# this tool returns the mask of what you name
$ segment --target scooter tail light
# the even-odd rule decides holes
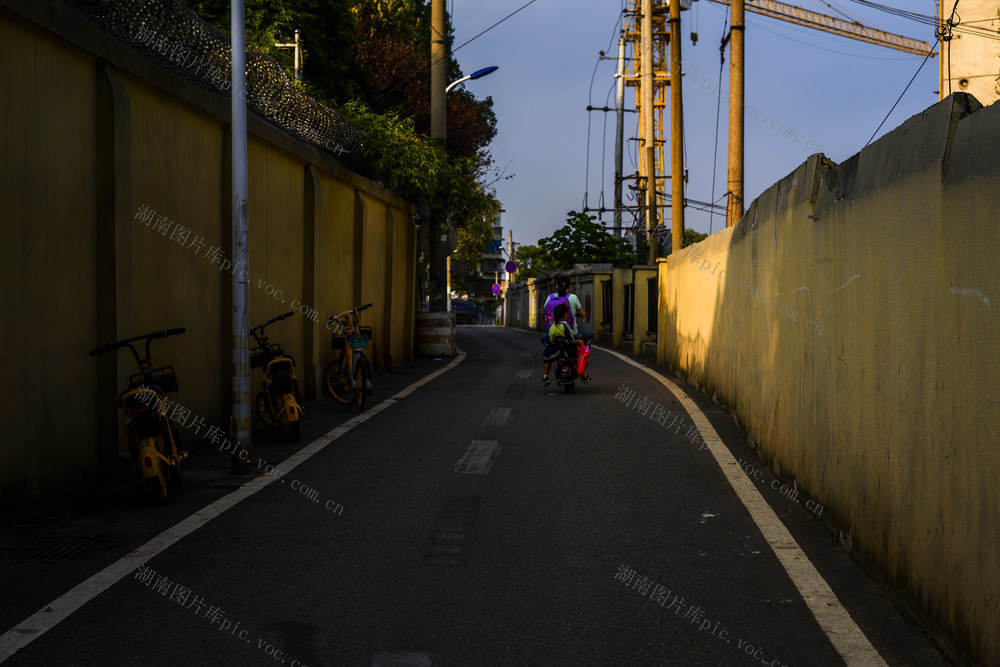
[[[153,464],[151,458],[152,457],[146,456],[144,459],[144,463],[147,468],[152,468]]]

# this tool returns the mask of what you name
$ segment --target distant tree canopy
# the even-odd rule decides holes
[[[631,266],[637,262],[637,255],[627,239],[614,237],[601,225],[595,222],[596,217],[570,210],[565,225],[549,236],[538,240],[538,245],[522,245],[515,249],[515,261],[519,264],[515,279],[522,280],[553,271],[572,268],[574,263],[610,263],[617,267]]]
[[[647,241],[641,238],[636,249],[627,239],[614,237],[591,216],[571,210],[567,215],[567,224],[548,237],[540,239],[537,245],[521,245],[516,248],[514,258],[518,265],[516,280],[524,280],[555,271],[568,269],[577,263],[609,263],[618,269],[644,263],[647,255]],[[689,229],[684,229],[683,248],[705,239],[708,235]]]

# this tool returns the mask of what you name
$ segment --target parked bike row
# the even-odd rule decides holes
[[[181,478],[180,463],[189,456],[182,446],[179,432],[167,417],[167,394],[180,390],[173,366],[155,367],[150,357],[151,341],[185,333],[186,328],[173,328],[153,332],[109,343],[90,351],[91,357],[128,347],[139,370],[130,376],[128,387],[118,396],[118,404],[124,414],[126,434],[133,468],[136,474],[157,501],[165,501],[179,486]],[[264,375],[254,401],[257,415],[268,428],[288,430],[294,443],[300,440],[300,421],[304,414],[293,358],[267,336],[264,328],[294,315],[290,310],[253,328],[249,331],[257,346],[250,350],[250,369],[260,368]],[[340,355],[326,367],[325,386],[337,402],[364,409],[367,397],[374,389],[371,364],[365,353],[373,337],[371,327],[361,325],[361,313],[373,305],[367,304],[330,316],[326,323],[327,329],[333,330],[332,346]],[[144,341],[144,355],[133,345],[139,341]]]

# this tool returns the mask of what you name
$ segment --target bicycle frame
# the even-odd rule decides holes
[[[259,346],[251,355],[251,367],[263,367],[264,377],[256,402],[259,415],[266,425],[273,426],[279,423],[290,430],[293,440],[299,441],[299,422],[304,413],[298,398],[297,381],[294,370],[294,360],[283,352],[280,346],[270,343],[264,331],[266,326],[294,315],[293,311],[289,311],[249,330]]]
[[[140,478],[161,501],[168,497],[167,476],[176,481],[180,479],[180,462],[187,458],[187,452],[180,449],[180,443],[167,417],[167,408],[164,400],[166,393],[178,391],[176,376],[172,367],[153,368],[150,356],[150,345],[152,340],[186,332],[184,328],[164,330],[111,343],[91,351],[89,355],[94,356],[125,347],[129,349],[139,369],[138,373],[132,374],[129,379],[129,387],[119,395],[118,403],[124,415],[126,432],[133,464]],[[132,343],[145,338],[145,354],[141,356]]]
[[[371,327],[362,327],[360,313],[373,305],[367,304],[330,316],[327,321],[326,327],[333,330],[333,344],[335,350],[339,350],[339,357],[328,365],[325,373],[327,387],[333,397],[338,401],[346,404],[355,403],[363,409],[367,394],[372,390],[371,369],[370,362],[364,352],[372,338]]]

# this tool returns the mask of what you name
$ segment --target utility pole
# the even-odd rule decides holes
[[[231,120],[232,254],[235,265],[240,270],[233,273],[232,286],[232,341],[232,430],[236,445],[232,465],[232,473],[244,474],[250,471],[250,388],[248,278],[248,186],[245,60],[245,16],[243,0],[234,0],[231,4]]]
[[[642,135],[643,141],[644,173],[640,175],[645,178],[645,196],[642,203],[647,208],[646,223],[646,237],[648,241],[647,264],[656,264],[656,250],[652,234],[656,225],[656,195],[654,109],[653,52],[653,0],[642,0],[641,5],[640,65],[641,113]]]
[[[625,37],[620,37],[619,42],[616,97],[617,103],[617,111],[615,155],[614,211],[613,226],[615,238],[620,238],[622,229],[622,206],[624,131],[624,102],[625,80]]]
[[[729,147],[727,227],[735,225],[744,214],[744,185],[744,57],[745,35],[745,0],[732,0],[731,6],[730,35],[730,92],[729,115]]]
[[[670,70],[671,104],[671,138],[672,160],[671,174],[672,192],[672,251],[678,251],[683,247],[684,225],[684,188],[683,139],[682,78],[681,67],[680,0],[670,0],[669,34],[671,59]]]
[[[431,53],[431,136],[439,141],[442,148],[446,147],[447,125],[446,95],[445,91],[447,71],[446,30],[445,0],[432,0]],[[432,204],[432,215],[430,235],[430,270],[429,291],[431,312],[446,312],[446,296],[448,243],[447,221],[444,217],[444,212]]]

